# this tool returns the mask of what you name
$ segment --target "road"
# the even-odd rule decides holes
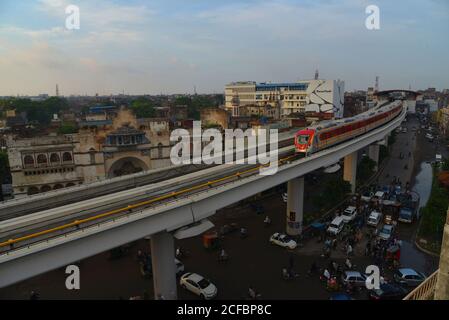
[[[222,244],[231,259],[225,264],[218,263],[218,251],[209,251],[203,248],[200,236],[176,242],[176,245],[190,252],[189,256],[182,260],[187,271],[196,272],[209,278],[219,289],[218,299],[243,299],[250,285],[262,294],[262,299],[329,299],[330,295],[317,277],[307,277],[306,273],[313,261],[324,267],[330,261],[320,257],[322,244],[313,239],[305,243],[305,247],[290,252],[282,248],[270,245],[268,239],[275,231],[285,231],[285,205],[280,194],[275,194],[259,200],[274,223],[269,227],[265,227],[263,221],[266,215],[258,215],[248,207],[239,208],[235,207],[222,209],[211,219],[218,229],[225,224],[235,223],[248,229],[249,237],[241,240],[238,232],[225,236]],[[127,299],[132,296],[153,296],[152,280],[142,278],[136,258],[137,250],[149,251],[149,242],[145,239],[132,244],[127,254],[118,260],[108,260],[109,253],[103,253],[80,262],[81,278],[81,290],[68,291],[64,286],[66,276],[62,268],[0,290],[0,299],[27,299],[31,290],[38,291],[43,299]],[[396,141],[392,148],[392,156],[379,179],[379,183],[390,183],[393,176],[399,176],[401,181],[414,183],[414,179],[422,162],[434,159],[435,153],[434,146],[430,144],[420,135],[415,139],[411,127],[418,126],[415,119],[410,119],[408,123],[409,129],[407,133],[398,134]],[[438,259],[430,257],[418,251],[412,244],[416,230],[416,224],[409,226],[399,225],[399,237],[404,243],[401,258],[401,265],[413,267],[429,274],[437,267]],[[353,263],[361,270],[374,261],[363,255],[365,238],[356,248]],[[295,271],[299,273],[299,278],[289,281],[281,280],[281,269],[289,265],[290,257],[293,257]],[[198,299],[179,287],[177,296],[181,299]],[[332,253],[332,258],[339,263],[344,262],[344,254],[340,249]],[[404,161],[409,162],[409,169],[404,169]],[[406,155],[406,159],[399,159],[400,152]],[[363,299],[367,296],[363,293],[356,299]],[[408,159],[408,152],[413,154]]]

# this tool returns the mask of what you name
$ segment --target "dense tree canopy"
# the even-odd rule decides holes
[[[154,107],[153,102],[145,98],[141,97],[132,102],[131,105],[131,109],[135,114],[138,118],[150,118],[155,116],[155,111]]]
[[[331,208],[336,205],[340,202],[344,200],[347,195],[351,193],[351,186],[349,182],[343,180],[341,176],[337,175],[333,175],[325,182],[323,191],[319,194],[315,195],[312,200],[315,206],[319,208],[327,209]]]
[[[214,107],[220,104],[220,98],[218,96],[214,97],[207,96],[203,96],[197,95],[199,96],[185,96],[176,98],[175,103],[177,105],[186,105],[187,107],[188,117],[196,120],[200,120],[200,115],[201,109],[209,107]]]
[[[6,110],[15,109],[17,114],[24,112],[26,112],[27,117],[28,121],[32,122],[36,122],[42,125],[48,125],[53,117],[53,114],[58,114],[60,111],[68,109],[68,103],[65,98],[55,97],[51,97],[47,99],[42,101],[32,101],[31,99],[19,98],[14,98],[6,99],[1,101],[1,106]]]

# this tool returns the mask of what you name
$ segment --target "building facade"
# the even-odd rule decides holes
[[[270,106],[270,110],[275,117],[277,111],[280,117],[288,116],[293,114],[316,113],[321,113],[330,114],[332,117],[339,118],[343,117],[344,107],[344,81],[338,80],[308,80],[291,83],[267,83],[245,82],[234,82],[225,86],[225,107],[234,116],[239,116],[239,107],[245,106],[262,107]]]
[[[438,123],[441,134],[446,137],[449,137],[449,105],[448,107],[440,109],[438,113]]]
[[[91,114],[79,123],[80,128],[78,134],[45,136],[26,139],[9,137],[7,141],[7,148],[11,171],[14,194],[15,198],[62,188],[142,171],[170,166],[170,134],[169,121],[165,119],[153,118],[137,119],[130,110],[124,108],[110,112],[100,112],[95,115]]]

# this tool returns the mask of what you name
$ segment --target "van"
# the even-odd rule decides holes
[[[343,218],[340,216],[335,218],[334,218],[331,223],[327,229],[327,232],[335,236],[339,234],[343,229],[345,223]]]
[[[377,227],[382,218],[382,214],[380,212],[376,211],[372,211],[369,216],[367,220],[367,225],[375,227]]]

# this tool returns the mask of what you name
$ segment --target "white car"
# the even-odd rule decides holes
[[[279,246],[293,250],[294,249],[297,247],[297,243],[292,239],[287,236],[287,235],[279,233],[275,233],[269,238],[270,243],[275,244]]]
[[[217,287],[208,280],[200,275],[195,273],[187,273],[182,275],[180,279],[180,286],[188,290],[197,295],[203,299],[209,300],[215,298],[217,294]]]
[[[352,206],[348,206],[343,212],[341,216],[346,223],[350,222],[356,218],[357,214],[357,212],[356,207]]]
[[[343,230],[345,223],[342,217],[340,216],[335,218],[334,218],[327,229],[327,232],[332,235],[336,236]]]
[[[365,202],[370,202],[373,196],[373,193],[371,192],[364,192],[361,196],[361,200]]]
[[[382,219],[382,213],[374,210],[374,211],[371,212],[367,220],[367,225],[375,227],[377,227],[380,222]]]

